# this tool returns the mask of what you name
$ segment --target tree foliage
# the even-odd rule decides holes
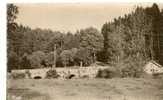
[[[7,33],[15,32],[13,31],[16,30],[17,24],[15,21],[15,20],[17,17],[18,11],[18,7],[13,4],[8,4],[7,7]]]
[[[160,10],[156,3],[152,5],[154,6],[145,8],[141,7],[136,7],[134,11],[121,17],[115,18],[112,22],[108,22],[104,23],[101,29],[101,32],[95,28],[91,27],[86,28],[78,30],[74,33],[68,32],[53,31],[49,29],[39,29],[41,28],[32,29],[28,26],[18,25],[15,20],[19,11],[18,7],[13,4],[7,4],[7,43],[8,67],[9,69],[32,68],[48,67],[53,66],[55,61],[57,67],[69,66],[73,66],[83,64],[83,66],[88,66],[98,60],[114,66],[126,75],[133,77],[137,77],[137,72],[142,72],[142,67],[146,61],[151,59],[163,63],[162,59],[163,57],[163,44],[162,46],[163,40],[162,34],[163,28],[163,10]],[[56,58],[54,58],[54,52],[56,52]]]
[[[106,56],[103,61],[114,65],[120,67],[120,69],[131,69],[128,71],[132,73],[133,74],[129,76],[135,76],[133,71],[131,70],[135,71],[135,73],[140,72],[141,72],[143,66],[145,62],[151,59],[159,62],[160,46],[159,42],[160,37],[159,35],[161,32],[161,27],[162,27],[160,22],[161,20],[161,14],[157,5],[158,4],[153,4],[153,6],[151,7],[146,8],[138,7],[133,12],[129,14],[114,20],[112,23],[105,23],[102,28],[102,33],[104,37],[104,46],[103,50],[106,55],[104,56]]]
[[[28,59],[29,57],[30,63],[32,68],[38,68],[45,67],[43,65],[45,64],[43,64],[45,60],[45,53],[41,51],[37,51],[35,52],[34,52],[30,55],[29,55]]]

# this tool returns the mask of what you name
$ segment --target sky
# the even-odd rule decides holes
[[[52,4],[48,3],[36,4],[32,4],[18,3],[20,4],[16,4],[19,8],[19,12],[18,17],[16,21],[20,24],[31,27],[32,29],[37,28],[50,29],[54,31],[68,32],[68,31],[72,32],[76,32],[76,30],[83,29],[89,27],[94,27],[100,30],[103,24],[106,22],[112,21],[114,18],[118,18],[120,16],[125,16],[123,15],[133,12],[137,5],[140,5],[144,7],[153,5],[150,3],[145,3],[141,4],[135,3],[90,3],[54,3]]]

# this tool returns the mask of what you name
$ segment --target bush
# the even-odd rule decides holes
[[[21,79],[25,78],[25,73],[12,73],[11,76],[13,79]]]
[[[142,70],[140,68],[132,66],[128,66],[121,69],[121,76],[124,77],[131,77],[138,78],[142,76]]]
[[[46,77],[47,78],[58,78],[59,76],[56,70],[52,69],[51,68],[48,72],[47,70]]]
[[[99,78],[112,78],[118,76],[118,75],[115,69],[108,68],[106,69],[99,69],[97,74],[96,77]]]

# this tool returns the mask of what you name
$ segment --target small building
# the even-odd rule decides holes
[[[159,74],[163,73],[163,66],[159,64],[155,61],[152,60],[150,61],[145,65],[144,70],[147,74],[152,74],[150,75],[155,74]]]

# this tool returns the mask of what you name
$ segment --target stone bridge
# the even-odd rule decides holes
[[[55,68],[55,69],[60,77],[60,78],[64,78],[63,79],[67,77],[68,75],[72,75],[76,78],[86,77],[93,78],[96,76],[99,69],[103,69],[108,68],[103,66],[97,67],[92,66],[90,67],[79,67],[63,68]],[[27,72],[30,73],[31,78],[33,78],[33,79],[37,77],[43,78],[47,78],[46,77],[47,70],[48,71],[52,68],[42,68],[38,69],[28,69],[16,70],[12,70],[11,74],[12,73],[25,73],[27,79],[28,78],[29,78],[27,74],[26,74]]]

